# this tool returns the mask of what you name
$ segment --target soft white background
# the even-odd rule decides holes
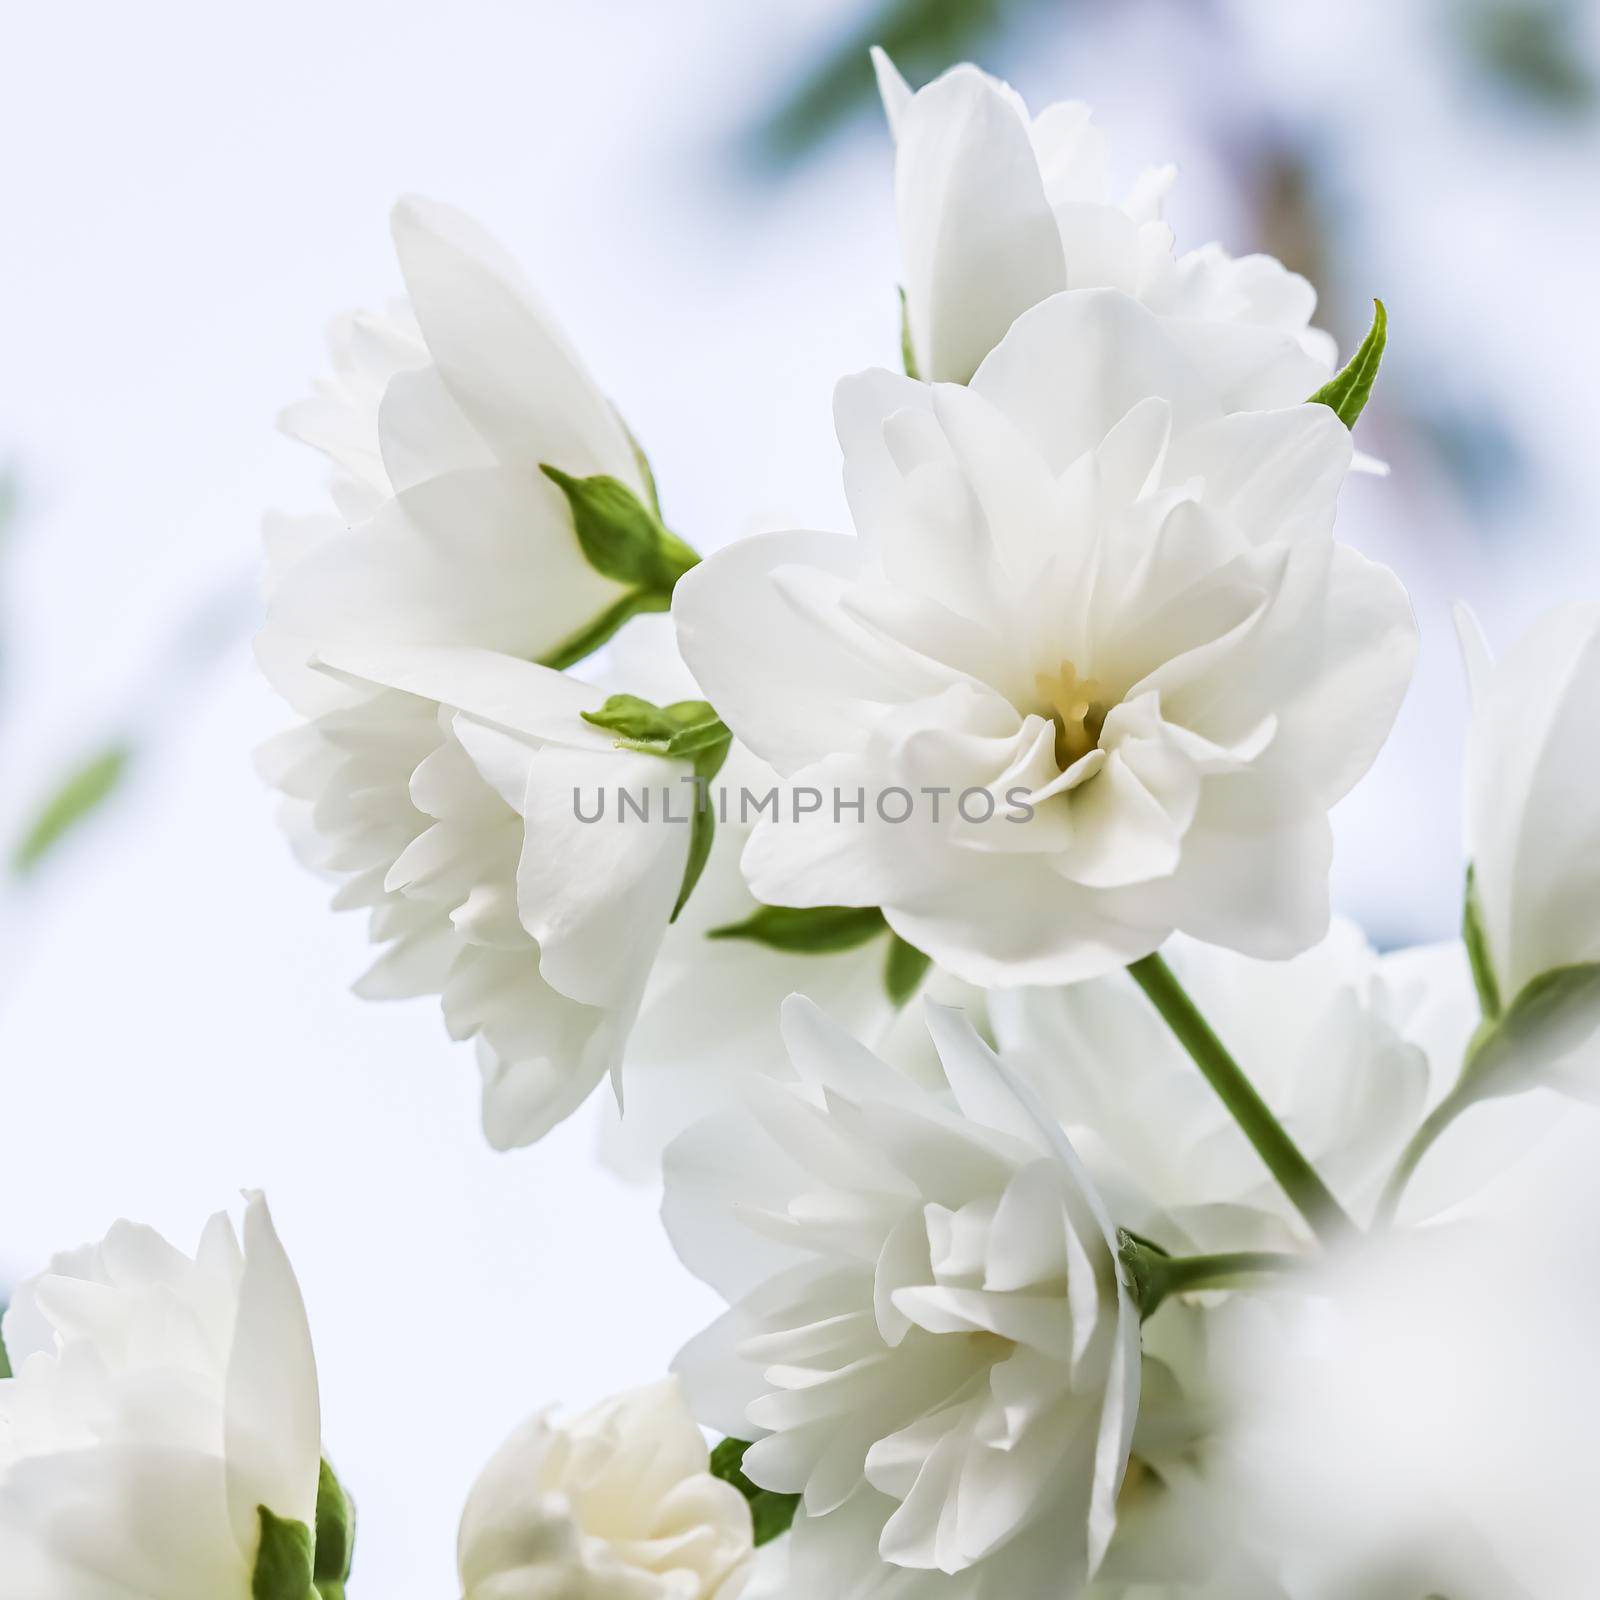
[[[248,662],[259,513],[317,503],[321,465],[273,434],[273,416],[322,367],[321,328],[334,312],[396,293],[385,211],[405,189],[451,199],[477,215],[519,255],[651,452],[671,522],[704,549],[771,518],[835,527],[844,517],[827,403],[837,375],[897,355],[887,136],[867,119],[785,179],[737,159],[737,136],[856,8],[837,0],[541,3],[149,3],[8,7],[0,41],[0,448],[23,472],[24,510],[0,575],[0,841],[11,840],[54,773],[110,732],[132,733],[142,752],[127,794],[28,885],[0,890],[0,1285],[127,1213],[191,1244],[203,1218],[246,1184],[266,1186],[304,1285],[320,1350],[328,1445],[362,1506],[357,1592],[401,1598],[451,1595],[454,1521],[473,1472],[516,1419],[546,1401],[579,1403],[656,1374],[708,1307],[659,1237],[652,1199],[593,1166],[595,1119],[585,1114],[534,1151],[496,1158],[480,1140],[471,1058],[447,1045],[433,1005],[363,1006],[345,992],[366,957],[360,924],[327,913],[325,889],[290,863],[249,753],[282,719]],[[1350,295],[1328,318],[1345,343],[1365,324],[1359,296],[1382,292],[1394,319],[1388,383],[1501,414],[1526,458],[1515,495],[1485,508],[1376,407],[1366,443],[1394,461],[1395,477],[1349,491],[1346,536],[1395,564],[1416,595],[1425,641],[1418,686],[1380,768],[1339,816],[1338,897],[1390,941],[1447,931],[1458,891],[1456,765],[1463,704],[1444,605],[1464,593],[1502,641],[1549,597],[1595,588],[1593,250],[1600,232],[1592,125],[1517,114],[1475,79],[1440,33],[1442,4],[1259,4],[1172,5],[1048,7],[989,55],[1038,101],[1074,94],[1098,103],[1126,174],[1175,152],[1186,168],[1172,213],[1183,242],[1258,243],[1233,176],[1266,133],[1286,129],[1319,154],[1336,197]]]

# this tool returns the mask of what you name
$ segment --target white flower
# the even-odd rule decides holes
[[[1138,1400],[1138,1317],[1118,1279],[1110,1222],[1065,1138],[1033,1108],[958,1012],[928,1008],[950,1093],[922,1089],[895,1072],[798,996],[785,1006],[785,1034],[799,1085],[751,1082],[748,1106],[708,1119],[669,1148],[664,1219],[683,1262],[726,1297],[731,1309],[681,1352],[677,1365],[701,1422],[752,1443],[742,1469],[759,1486],[804,1496],[793,1531],[796,1564],[814,1561],[840,1579],[796,1590],[835,1596],[871,1576],[850,1555],[862,1542],[920,1580],[975,1570],[950,1593],[1077,1594],[1106,1550]]]
[[[1280,407],[1303,400],[1326,380],[1335,362],[1332,340],[1308,326],[1317,298],[1310,284],[1266,255],[1233,258],[1215,244],[1174,259],[1172,231],[1160,220],[1161,202],[1176,172],[1170,167],[1148,171],[1121,202],[1112,197],[1104,137],[1082,103],[1056,103],[1031,120],[1019,96],[1007,85],[969,65],[956,66],[914,94],[881,50],[873,52],[880,88],[897,147],[896,186],[909,329],[920,377],[965,383],[1021,313],[1060,290],[1111,286],[1136,296],[1158,314],[1191,358],[1213,374],[1228,410]]]
[[[392,229],[410,304],[389,315],[358,315],[334,325],[334,378],[283,416],[285,430],[325,451],[335,463],[333,516],[268,521],[269,610],[257,653],[275,686],[307,713],[323,709],[327,687],[305,664],[320,646],[470,645],[543,659],[618,602],[627,591],[592,568],[577,543],[566,497],[539,469],[547,463],[578,477],[610,474],[649,503],[649,478],[625,427],[506,255],[468,218],[448,207],[413,197],[396,205]]]
[[[254,1195],[245,1210],[242,1248],[225,1213],[211,1219],[192,1260],[146,1227],[119,1221],[100,1243],[57,1258],[46,1272],[20,1286],[4,1321],[4,1338],[16,1375],[0,1384],[0,1564],[6,1593],[30,1600],[249,1600],[265,1508],[279,1519],[314,1526],[321,1456],[319,1403],[315,1364],[301,1296],[263,1199]]]
[[[1121,1225],[1179,1254],[1292,1247],[1307,1240],[1303,1223],[1219,1099],[1138,988],[1124,973],[1061,988],[995,991],[989,1011],[1001,1053],[1059,1117]],[[1447,983],[1457,1017],[1470,1028],[1470,986],[1458,948],[1441,971],[1415,972],[1415,958],[1379,958],[1353,923],[1337,918],[1326,940],[1288,962],[1259,962],[1177,937],[1164,952],[1191,996],[1303,1152],[1354,1216],[1368,1217],[1403,1146],[1433,1096],[1445,1089],[1460,1057],[1444,1056],[1435,1063],[1412,1037],[1412,1021]]]
[[[1507,1051],[1496,1053],[1498,1085],[1513,1088],[1534,1077],[1589,1100],[1598,1098],[1594,1033],[1600,1022],[1600,805],[1596,795],[1594,753],[1600,740],[1600,604],[1578,603],[1557,608],[1543,617],[1498,663],[1492,662],[1475,618],[1462,607],[1457,620],[1471,680],[1473,705],[1466,760],[1465,836],[1479,918],[1499,1005],[1508,1012]],[[1560,973],[1543,1006],[1521,1009],[1514,1004],[1537,979]]]
[[[675,1380],[624,1393],[563,1424],[539,1414],[517,1429],[490,1460],[467,1499],[460,1527],[458,1555],[463,1600],[732,1600],[742,1587],[752,1550],[751,1512],[739,1491],[709,1474],[706,1442],[689,1414]]]
[[[1156,949],[1175,928],[1263,957],[1286,957],[1313,944],[1327,928],[1328,808],[1363,774],[1387,734],[1410,675],[1416,629],[1398,580],[1331,537],[1336,497],[1352,456],[1348,432],[1324,405],[1227,415],[1223,398],[1148,310],[1114,289],[1061,293],[1023,315],[965,388],[870,372],[842,382],[835,406],[857,539],[806,532],[760,535],[719,552],[680,580],[673,608],[684,658],[734,733],[782,774],[795,791],[778,822],[760,822],[743,862],[754,893],[768,903],[880,905],[896,932],[958,976],[982,986],[1073,981],[1121,966]]]
[[[323,662],[347,703],[272,741],[260,754],[263,773],[287,796],[283,820],[304,861],[342,879],[335,907],[368,909],[372,936],[386,951],[356,987],[368,999],[440,994],[451,1035],[478,1040],[485,1132],[497,1149],[532,1143],[578,1107],[607,1073],[617,1068],[656,950],[684,878],[693,798],[687,763],[617,747],[616,736],[582,720],[606,698],[602,690],[542,667],[484,650],[329,651]],[[618,807],[624,789],[650,808],[647,821]]]

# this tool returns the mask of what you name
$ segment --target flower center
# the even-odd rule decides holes
[[[1108,710],[1105,688],[1095,679],[1080,677],[1073,662],[1063,660],[1055,674],[1036,673],[1035,687],[1055,727],[1055,759],[1062,772],[1097,746]]]

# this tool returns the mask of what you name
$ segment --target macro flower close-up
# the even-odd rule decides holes
[[[97,1600],[136,1595],[141,1600],[242,1600],[267,1592],[258,1575],[270,1562],[299,1558],[302,1594],[314,1574],[312,1533],[331,1490],[323,1488],[317,1372],[299,1288],[261,1196],[247,1201],[241,1238],[224,1212],[210,1220],[192,1259],[146,1227],[118,1222],[100,1243],[58,1256],[42,1274],[20,1286],[3,1322],[5,1345],[16,1374],[0,1386],[0,1563],[15,1594]]]
[[[1410,676],[1415,626],[1396,578],[1332,537],[1335,503],[1352,457],[1348,429],[1325,404],[1231,414],[1215,384],[1150,312],[1118,291],[1068,291],[1023,314],[965,388],[870,372],[842,383],[835,403],[856,537],[776,533],[741,542],[685,575],[673,604],[684,656],[730,729],[790,781],[790,803],[756,829],[744,865],[756,895],[779,905],[879,904],[897,933],[970,982],[1002,986],[1089,978],[1149,954],[1175,929],[1258,956],[1284,957],[1310,946],[1327,928],[1328,809],[1364,773],[1388,731]],[[831,798],[802,811],[800,791]]]
[[[151,7],[25,8],[9,20],[0,306],[0,1062],[0,1600],[1581,1600],[1600,1591],[1593,1548],[1600,1245],[1600,547],[1593,541],[1600,0],[996,4],[996,0],[697,0],[224,7],[156,0]]]
[[[1138,1398],[1137,1314],[1119,1279],[1110,1219],[1067,1141],[1015,1090],[990,1050],[956,1014],[932,1010],[928,1020],[951,1088],[947,1097],[912,1085],[798,998],[785,1005],[785,1037],[799,1082],[754,1093],[749,1108],[692,1127],[667,1151],[665,1222],[682,1259],[730,1300],[729,1311],[680,1354],[677,1367],[699,1419],[732,1437],[755,1434],[741,1469],[762,1490],[800,1496],[795,1546],[851,1541],[859,1525],[880,1525],[878,1552],[897,1567],[954,1575],[982,1566],[981,1593],[1015,1592],[1055,1575],[1063,1593],[1080,1593],[1109,1544]]]

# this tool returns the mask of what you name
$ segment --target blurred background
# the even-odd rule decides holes
[[[1600,8],[1570,0],[852,0],[555,0],[119,6],[12,7],[0,83],[0,895],[0,1288],[126,1213],[191,1246],[205,1217],[247,1184],[266,1187],[304,1286],[320,1351],[328,1447],[361,1506],[360,1592],[411,1597],[452,1595],[454,1525],[466,1487],[500,1436],[536,1405],[581,1404],[657,1373],[709,1307],[653,1226],[654,1197],[594,1166],[597,1118],[584,1114],[534,1150],[496,1158],[481,1141],[471,1053],[447,1045],[434,1003],[366,1006],[346,992],[368,957],[361,923],[328,913],[326,888],[291,863],[250,751],[286,720],[250,665],[260,513],[321,505],[322,461],[274,435],[273,418],[325,365],[320,333],[332,314],[398,294],[385,217],[394,196],[413,189],[461,204],[517,254],[651,453],[669,522],[705,550],[762,521],[845,525],[828,401],[836,377],[899,353],[890,145],[873,97],[865,47],[881,41],[916,84],[963,56],[1010,77],[1034,104],[1079,97],[1095,104],[1123,176],[1175,156],[1183,172],[1168,213],[1180,244],[1269,250],[1319,283],[1323,323],[1349,351],[1381,294],[1392,313],[1389,357],[1360,441],[1394,470],[1346,490],[1342,535],[1400,571],[1424,631],[1421,668],[1394,738],[1368,781],[1337,812],[1336,898],[1386,946],[1449,935],[1459,902],[1458,771],[1465,702],[1447,605],[1466,597],[1501,646],[1553,599],[1600,592],[1594,258],[1600,239]]]

